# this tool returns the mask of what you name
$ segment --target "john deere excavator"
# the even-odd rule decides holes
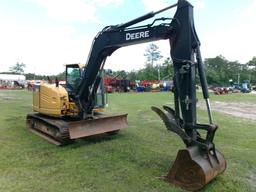
[[[51,79],[49,83],[41,82],[41,84],[34,87],[33,96],[33,110],[38,113],[32,113],[27,115],[27,126],[30,131],[42,137],[52,143],[59,146],[69,144],[75,139],[81,138],[104,133],[115,134],[121,129],[127,127],[127,114],[111,115],[105,115],[103,114],[106,103],[105,90],[104,92],[103,82],[101,78],[102,74],[102,70],[100,70],[97,76],[97,82],[98,86],[91,90],[91,95],[89,96],[93,98],[90,114],[83,118],[77,102],[75,93],[78,85],[86,68],[81,64],[68,64],[66,67],[66,83],[65,87],[59,84],[58,80],[53,84]]]
[[[96,112],[96,93],[101,81],[101,72],[103,68],[107,57],[119,48],[132,45],[159,40],[168,40],[170,44],[170,53],[174,66],[174,109],[169,106],[163,106],[163,110],[157,107],[151,107],[160,117],[168,130],[177,134],[185,144],[186,148],[179,151],[175,161],[171,169],[166,177],[167,181],[188,190],[193,191],[200,189],[226,169],[226,162],[223,155],[216,149],[213,140],[218,126],[213,123],[205,73],[200,51],[200,42],[195,30],[193,14],[193,7],[187,0],[178,0],[178,2],[163,9],[156,12],[151,12],[147,14],[123,24],[107,26],[97,34],[93,41],[86,65],[82,73],[70,83],[69,78],[69,71],[73,71],[74,68],[67,67],[67,88],[56,85],[41,84],[34,93],[34,105],[33,109],[39,113],[28,114],[27,121],[29,129],[47,139],[60,144],[67,142],[71,139],[84,137],[90,135],[108,132],[114,132],[126,126],[126,115],[113,116],[107,117]],[[196,99],[196,76],[199,76],[203,94],[206,103],[209,120],[208,124],[197,124]],[[175,7],[177,7],[175,14],[172,18],[156,18],[152,23],[145,25],[136,25],[139,23],[151,18],[160,13]],[[205,137],[200,136],[201,129],[206,132]]]

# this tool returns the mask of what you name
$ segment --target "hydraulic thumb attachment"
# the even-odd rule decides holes
[[[226,162],[223,155],[219,151],[215,149],[214,145],[212,142],[217,126],[212,124],[208,125],[204,125],[200,124],[196,125],[198,129],[203,129],[207,131],[206,138],[207,139],[203,139],[200,135],[198,131],[195,139],[191,137],[185,132],[183,122],[180,118],[175,115],[175,111],[171,108],[163,105],[164,111],[156,107],[151,107],[151,109],[157,113],[163,121],[167,129],[177,134],[183,141],[187,147],[186,149],[179,150],[175,161],[166,177],[166,181],[190,191],[194,191],[198,190],[202,188],[209,182],[218,175],[223,172],[226,168]]]
[[[166,178],[167,181],[190,191],[195,191],[201,189],[209,182],[226,169],[226,162],[223,155],[217,150],[216,150],[213,142],[214,136],[218,126],[212,123],[212,119],[208,91],[208,87],[200,52],[199,46],[193,50],[195,54],[197,61],[189,60],[179,60],[174,58],[174,70],[175,74],[174,79],[174,98],[175,110],[167,106],[163,106],[163,110],[156,107],[151,107],[151,109],[157,113],[163,121],[167,129],[173,132],[179,136],[187,147],[186,149],[179,150],[178,154],[174,163]],[[209,120],[209,124],[198,124],[196,117],[196,93],[195,82],[196,70],[197,68],[204,98],[206,102]],[[201,137],[199,130],[205,130],[206,134],[205,138]],[[180,116],[180,110],[182,115],[182,119]]]
[[[163,121],[167,129],[178,135],[182,140],[186,146],[186,149],[180,150],[173,165],[166,178],[167,181],[190,191],[195,191],[200,189],[226,169],[226,162],[223,155],[217,150],[216,150],[213,142],[214,136],[218,126],[213,123],[209,98],[207,81],[200,51],[200,42],[195,30],[193,16],[193,7],[185,0],[178,0],[178,7],[171,24],[175,30],[170,40],[171,51],[170,51],[174,69],[173,85],[174,99],[174,105],[175,109],[165,106],[161,109],[152,106],[152,110],[156,112]],[[206,103],[209,120],[209,124],[197,124],[197,112],[196,81],[196,77],[198,74],[202,90],[203,96]],[[205,139],[200,135],[199,130],[206,131]]]

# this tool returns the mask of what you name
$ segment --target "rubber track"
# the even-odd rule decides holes
[[[60,146],[66,145],[72,142],[71,138],[70,140],[69,130],[66,122],[60,119],[48,117],[35,113],[31,114],[28,114],[27,117],[27,127],[32,130],[32,132],[36,131],[37,132],[36,134],[44,138],[50,142],[56,145],[62,145]],[[39,129],[36,129],[31,126],[30,121],[32,118],[34,121],[38,121],[46,125],[48,129],[55,129],[55,131],[57,130],[60,136],[60,137],[57,138]]]

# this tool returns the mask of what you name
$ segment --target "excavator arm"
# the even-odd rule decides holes
[[[168,39],[171,37],[172,29],[170,23],[166,23],[155,26],[150,25],[133,28],[125,28],[118,26],[111,26],[104,28],[101,32],[97,34],[93,41],[85,70],[81,81],[78,88],[77,95],[78,105],[81,111],[84,118],[86,118],[86,115],[91,113],[93,106],[93,90],[97,90],[98,85],[96,80],[99,72],[103,68],[106,58],[112,54],[113,52],[122,47],[153,41],[164,39]]]
[[[126,23],[118,25],[105,27],[102,31],[97,34],[92,43],[85,70],[75,95],[75,101],[80,111],[80,117],[84,119],[91,115],[94,104],[94,94],[98,87],[100,80],[99,72],[103,69],[106,58],[119,48],[132,45],[166,39],[170,41],[170,53],[174,66],[174,110],[168,106],[163,106],[164,111],[156,107],[151,108],[158,114],[165,124],[167,129],[179,135],[185,144],[187,148],[179,151],[177,158],[171,170],[167,176],[168,181],[189,190],[197,190],[201,188],[219,174],[225,170],[226,166],[226,162],[222,154],[216,150],[213,141],[215,132],[218,126],[213,124],[209,100],[206,77],[200,51],[200,42],[195,30],[193,15],[193,6],[185,0],[178,0],[178,3],[156,12],[151,12]],[[204,98],[206,103],[209,120],[209,124],[197,124],[196,97],[196,75],[198,74],[202,88]],[[139,26],[133,26],[160,13],[177,6],[177,9],[173,18],[163,18],[157,19],[151,24]],[[206,130],[206,138],[201,137],[198,130]],[[155,25],[155,21],[162,21],[161,25]]]

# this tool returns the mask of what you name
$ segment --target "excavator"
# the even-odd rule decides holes
[[[71,143],[76,139],[77,139],[100,134],[107,133],[112,135],[118,133],[119,130],[128,126],[127,121],[127,114],[123,114],[107,115],[103,114],[106,103],[106,99],[102,76],[103,72],[101,69],[97,76],[97,82],[98,86],[91,90],[91,94],[90,97],[93,97],[93,101],[90,113],[85,116],[87,117],[81,117],[81,109],[78,108],[75,92],[84,72],[86,68],[83,64],[66,64],[66,83],[65,87],[59,84],[59,82],[56,78],[54,85],[49,78],[47,83],[41,80],[40,85],[35,85],[33,92],[33,111],[38,113],[32,113],[27,115],[27,128],[33,133],[58,146],[63,146]]]
[[[170,55],[172,59],[174,68],[174,75],[173,79],[174,85],[174,99],[173,108],[170,106],[163,106],[163,108],[152,106],[151,108],[162,120],[167,129],[179,136],[187,148],[179,150],[176,159],[164,180],[189,191],[197,191],[203,187],[226,169],[226,161],[224,157],[215,147],[213,140],[218,126],[213,121],[204,66],[201,55],[200,48],[200,42],[195,29],[193,14],[193,7],[187,0],[178,0],[177,3],[155,12],[151,12],[125,23],[107,26],[100,31],[93,40],[90,52],[85,66],[82,71],[75,65],[67,66],[66,72],[67,80],[67,86],[64,88],[57,83],[54,85],[42,84],[34,91],[34,100],[33,109],[38,113],[28,114],[27,119],[28,128],[35,133],[56,144],[65,144],[74,139],[102,133],[114,133],[127,126],[127,114],[112,116],[105,116],[104,114],[97,112],[97,91],[100,86],[102,71],[107,57],[112,55],[113,52],[122,47],[160,40],[168,40],[170,45]],[[202,88],[203,97],[206,104],[209,123],[201,124],[197,122],[197,116],[196,77],[199,76],[199,80]],[[158,14],[176,7],[176,11],[173,17],[169,18],[163,17],[157,18],[148,24],[139,25],[140,22],[153,18]],[[71,77],[71,75],[76,73],[78,77]],[[204,136],[200,135],[204,132]]]

